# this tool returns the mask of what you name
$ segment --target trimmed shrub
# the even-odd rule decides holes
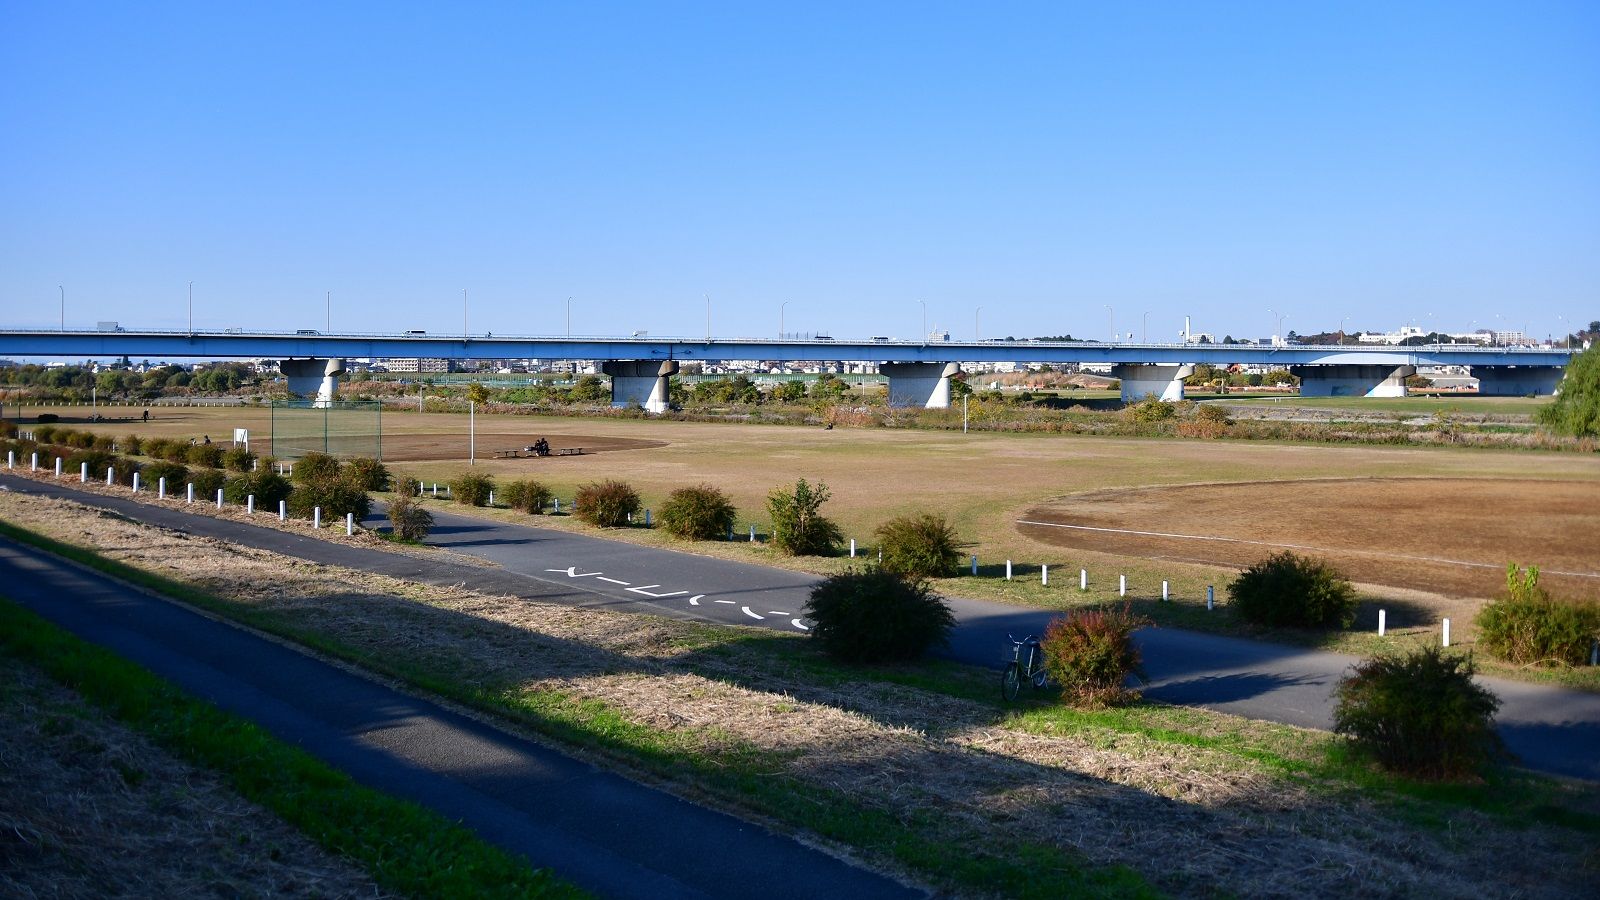
[[[117,449],[124,454],[133,455],[141,455],[143,447],[143,439],[138,435],[134,434],[130,434],[122,437],[117,443]]]
[[[93,439],[92,445],[94,449],[110,452],[115,450],[115,441],[110,435],[96,434]]]
[[[194,485],[197,498],[209,499],[214,497],[216,490],[225,486],[226,477],[223,472],[214,468],[191,469],[188,475],[188,482]]]
[[[153,438],[143,442],[143,454],[155,459],[166,459],[170,447],[173,442],[169,439],[163,438]]]
[[[509,508],[539,516],[554,497],[552,491],[543,483],[532,480],[520,480],[508,483],[501,488],[501,496]]]
[[[1173,418],[1176,414],[1176,407],[1174,403],[1162,400],[1152,395],[1148,395],[1143,399],[1126,407],[1126,414],[1132,421],[1143,424],[1158,422]]]
[[[849,571],[827,577],[812,590],[804,614],[813,621],[811,635],[829,655],[850,662],[890,662],[914,659],[946,641],[956,622],[947,604],[925,580],[910,578],[874,567],[861,571]]]
[[[55,442],[57,433],[65,430],[52,425],[41,425],[32,430],[33,439],[37,442],[46,444]],[[38,418],[38,422],[45,422],[45,415],[51,415],[50,421],[54,421],[54,416],[50,414],[41,414]]]
[[[357,520],[364,519],[370,510],[371,500],[364,489],[347,478],[337,477],[324,477],[318,479],[294,483],[292,491],[288,497],[288,508],[296,517],[311,518],[315,508],[321,508],[324,521],[341,519],[348,513],[353,513]]]
[[[252,472],[256,456],[243,447],[232,447],[223,451],[221,455],[222,464],[226,469],[236,472]]]
[[[630,515],[638,511],[640,502],[637,492],[628,484],[613,480],[587,484],[579,488],[575,497],[573,513],[581,520],[600,527],[621,527],[627,525]]]
[[[1488,653],[1517,664],[1550,663],[1577,666],[1588,662],[1593,642],[1600,637],[1600,602],[1554,599],[1538,585],[1539,567],[1531,566],[1524,570],[1513,563],[1507,568],[1507,596],[1487,604],[1476,618],[1479,642]]]
[[[395,485],[395,493],[400,496],[415,498],[419,496],[422,489],[422,485],[420,481],[414,478],[407,476],[402,476]]]
[[[490,493],[496,488],[493,478],[487,475],[469,472],[461,474],[450,482],[452,498],[459,504],[481,507],[488,505]]]
[[[843,540],[843,535],[835,523],[819,514],[820,507],[832,496],[825,484],[820,482],[814,487],[801,477],[792,489],[778,488],[769,493],[767,500],[768,511],[772,519],[772,546],[786,555],[831,555]]]
[[[213,468],[220,468],[222,464],[223,448],[215,444],[205,444],[201,443],[191,445],[186,448],[185,461],[192,465]]]
[[[141,479],[155,486],[161,478],[165,478],[168,492],[172,493],[182,491],[188,476],[187,468],[181,465],[160,460],[147,463],[141,470]]]
[[[41,424],[58,422],[59,418],[58,414],[52,413],[40,413],[35,417],[35,421]]]
[[[0,419],[0,439],[11,439],[16,437],[18,431],[18,427],[16,423],[8,420]]]
[[[670,534],[681,539],[699,541],[723,539],[735,524],[737,512],[735,507],[722,490],[710,484],[702,484],[697,486],[679,488],[671,492],[661,508],[659,520],[662,528]]]
[[[86,462],[90,465],[88,469],[91,478],[104,479],[107,468],[113,466],[122,467],[123,465],[116,455],[104,451],[94,450],[80,450],[65,458],[63,462],[63,469],[65,474],[77,475],[81,470],[82,464]]]
[[[181,440],[172,440],[167,442],[161,457],[169,462],[184,463],[188,462],[188,451],[191,445]]]
[[[882,551],[882,568],[912,577],[942,577],[956,575],[960,566],[960,544],[954,528],[943,516],[923,514],[916,516],[903,516],[894,518],[880,526],[875,533]]]
[[[312,452],[302,457],[293,464],[291,471],[291,479],[297,484],[336,478],[340,475],[341,467],[339,460],[328,454]]]
[[[1384,768],[1421,778],[1452,779],[1475,775],[1501,748],[1491,723],[1500,700],[1472,680],[1475,668],[1470,656],[1449,655],[1437,646],[1432,646],[1397,655],[1376,657],[1359,663],[1336,688],[1335,732],[1351,737],[1358,749],[1373,756]]]
[[[1330,563],[1284,551],[1276,553],[1248,568],[1228,585],[1227,590],[1231,604],[1242,618],[1249,622],[1272,627],[1295,627],[1326,628],[1347,627],[1354,622],[1358,601],[1353,587]]]
[[[388,491],[392,481],[390,472],[382,462],[372,457],[355,457],[344,462],[344,470],[349,477],[369,491]]]
[[[228,478],[224,486],[224,497],[229,503],[242,504],[246,502],[248,496],[254,495],[258,508],[274,509],[280,500],[288,500],[293,487],[287,479],[267,469],[241,473]]]
[[[90,449],[94,447],[96,435],[88,432],[72,431],[62,435],[58,434],[57,439],[68,446],[79,449]]]
[[[1140,653],[1132,639],[1134,630],[1151,623],[1146,618],[1133,614],[1129,604],[1121,608],[1078,610],[1050,621],[1040,642],[1049,676],[1061,687],[1063,700],[1077,705],[1102,706],[1126,702],[1137,697],[1137,692],[1124,687],[1130,674],[1142,683],[1146,681]]]
[[[387,504],[387,515],[391,523],[393,536],[399,540],[410,541],[421,541],[430,531],[434,521],[432,515],[410,494],[400,493]]]

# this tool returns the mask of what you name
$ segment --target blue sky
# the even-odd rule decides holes
[[[187,282],[193,281],[197,327],[323,328],[325,291],[332,290],[335,331],[461,330],[461,289],[468,288],[474,332],[562,334],[571,295],[574,334],[703,334],[707,293],[717,335],[775,335],[782,301],[788,330],[914,337],[923,317],[967,339],[981,305],[982,336],[1107,335],[1111,305],[1118,331],[1172,336],[1190,314],[1197,330],[1262,337],[1283,312],[1285,331],[1351,328],[1526,326],[1539,336],[1600,315],[1600,3],[646,4],[2,3],[0,21],[0,322],[53,327],[64,285],[68,325],[111,319],[148,327],[184,327]]]

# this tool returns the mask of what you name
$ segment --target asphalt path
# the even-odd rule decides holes
[[[907,898],[923,894],[757,826],[673,797],[352,673],[275,642],[26,546],[0,539],[0,593],[89,641],[107,648],[223,708],[243,716],[371,786],[419,802],[467,825],[486,839],[603,896],[638,898],[748,897],[757,883],[763,896]]]
[[[452,512],[428,504],[437,523],[427,543],[495,563],[495,568],[424,560],[387,551],[348,547],[309,537],[76,490],[64,485],[0,475],[0,485],[112,507],[136,520],[202,533],[309,559],[439,584],[465,583],[475,588],[545,601],[620,609],[798,632],[807,624],[800,614],[817,576]],[[1331,729],[1334,685],[1358,659],[1342,654],[1169,628],[1148,628],[1137,633],[1150,681],[1145,690],[1152,699],[1307,727]],[[1479,679],[1503,701],[1496,724],[1508,748],[1527,768],[1600,781],[1600,695],[1492,678]],[[950,599],[958,624],[945,654],[956,660],[999,668],[1009,656],[1009,637],[1042,633],[1053,612],[962,598]],[[365,524],[376,527],[382,524],[376,515]]]

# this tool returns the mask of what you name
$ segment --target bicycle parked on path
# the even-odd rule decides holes
[[[1027,682],[1036,690],[1044,689],[1048,679],[1044,661],[1044,654],[1037,635],[1030,635],[1020,641],[1008,634],[1008,638],[1013,645],[1013,659],[1006,667],[1002,675],[1002,696],[1008,702],[1013,701],[1018,697],[1023,683]]]

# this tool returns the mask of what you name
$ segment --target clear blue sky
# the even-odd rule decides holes
[[[1271,333],[1275,308],[1297,332],[1363,327],[1505,325],[1542,334],[1600,317],[1600,2],[862,4],[27,3],[3,0],[0,17],[0,324],[54,327],[62,284],[69,326],[108,318],[150,327],[183,327],[188,281],[193,280],[197,327],[323,328],[325,291],[332,290],[334,330],[461,329],[461,288],[469,288],[474,332],[561,334],[572,295],[574,333],[703,334],[707,293],[719,336],[775,334],[784,299],[788,329],[914,337],[923,316],[966,339],[981,305],[983,336],[1107,335],[1110,304],[1119,330],[1172,336],[1190,313],[1197,329],[1252,337]]]

